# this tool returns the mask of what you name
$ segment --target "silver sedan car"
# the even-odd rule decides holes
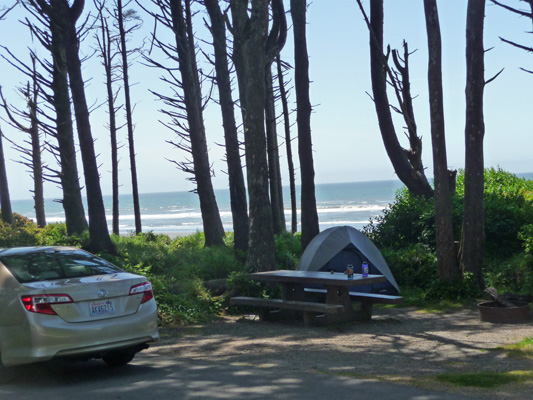
[[[116,366],[126,364],[134,358],[135,354],[159,339],[157,320],[157,309],[151,285],[145,277],[125,272],[107,261],[82,250],[68,247],[20,247],[0,250],[0,351],[1,361],[4,366],[23,364],[63,357],[77,359],[101,358],[109,365]]]

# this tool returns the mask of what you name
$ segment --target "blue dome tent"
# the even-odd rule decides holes
[[[400,290],[388,265],[380,252],[370,239],[358,230],[349,226],[339,226],[327,229],[318,234],[308,245],[301,258],[298,269],[312,271],[326,271],[345,272],[348,264],[352,264],[356,273],[361,273],[361,267],[363,260],[368,262],[370,274],[380,274],[385,276],[387,281],[383,283],[352,287],[349,292],[377,293],[391,295],[399,295]]]

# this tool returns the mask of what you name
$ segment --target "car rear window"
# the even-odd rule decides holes
[[[46,280],[53,280],[107,274],[122,272],[122,270],[105,260],[86,252],[80,250],[68,251],[59,251],[34,252],[22,254],[17,254],[0,257],[0,260],[20,283],[32,282]]]

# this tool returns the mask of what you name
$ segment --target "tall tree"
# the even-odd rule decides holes
[[[434,171],[434,193],[435,215],[436,245],[437,257],[439,268],[439,275],[442,280],[451,281],[459,278],[459,271],[453,233],[451,193],[449,182],[449,173],[447,166],[442,78],[441,36],[437,5],[437,0],[424,0],[424,6],[426,18],[426,25],[428,40],[428,82],[430,109],[431,129]]]
[[[282,111],[284,123],[285,140],[289,177],[289,181],[291,205],[291,232],[296,233],[298,229],[297,216],[296,186],[295,183],[295,174],[292,151],[291,125],[290,121],[287,90],[285,86],[286,84],[284,80],[284,68],[287,69],[291,67],[287,64],[282,62],[279,54],[276,59],[278,81],[279,83],[280,97],[282,105]]]
[[[314,176],[315,178],[310,120],[312,109],[309,94],[310,81],[309,76],[309,61],[306,36],[306,22],[307,0],[291,0],[291,15],[293,23],[295,59],[295,83],[297,110],[298,144],[301,179],[301,242],[304,249],[319,232],[319,224],[316,202]]]
[[[483,40],[485,5],[485,0],[468,0],[466,30],[466,63],[467,69],[465,94],[466,98],[465,155],[465,188],[464,213],[460,254],[460,261],[463,271],[472,273],[479,286],[483,287],[482,271],[485,241],[484,200],[484,164],[483,147],[484,133],[483,96],[485,84],[484,73],[484,47]]]
[[[134,143],[134,132],[132,112],[132,106],[130,92],[129,71],[127,41],[127,36],[134,30],[140,27],[140,20],[135,11],[131,10],[124,11],[122,0],[116,0],[117,23],[118,23],[120,42],[120,52],[122,60],[122,70],[123,84],[125,103],[124,103],[126,114],[126,124],[128,135],[128,141],[130,165],[132,185],[132,191],[134,210],[135,226],[136,234],[142,233],[142,228],[140,207],[135,150]],[[126,29],[124,23],[126,19],[136,21],[133,25]],[[128,1],[126,7],[132,2]]]
[[[42,15],[46,15],[51,20],[50,29],[56,29],[63,45],[63,50],[66,55],[66,63],[76,120],[85,180],[89,218],[90,247],[92,251],[97,252],[101,251],[116,252],[109,235],[99,177],[98,168],[89,118],[89,110],[86,99],[79,54],[79,38],[76,24],[84,9],[85,0],[74,0],[71,5],[65,0],[50,0],[49,4],[44,0],[28,0],[33,7]]]
[[[204,0],[204,4],[208,12],[211,23],[209,28],[213,38],[215,72],[223,123],[228,173],[233,226],[235,250],[243,254],[248,250],[249,228],[248,209],[242,164],[235,115],[230,72],[228,65],[228,55],[225,17],[221,10],[217,0]]]
[[[51,78],[38,74],[39,87],[43,97],[56,116],[50,116],[46,114],[46,109],[41,114],[40,125],[45,134],[56,139],[57,145],[47,140],[46,145],[59,163],[59,171],[47,166],[48,172],[44,179],[60,184],[63,194],[61,201],[65,214],[65,221],[68,235],[80,234],[88,229],[81,193],[76,156],[70,97],[68,85],[68,73],[66,63],[66,54],[60,31],[57,26],[52,24],[48,15],[43,13],[30,2],[22,2],[23,6],[34,16],[38,23],[33,23],[27,18],[26,24],[32,33],[51,54],[52,60],[41,60],[38,56],[33,57],[41,66]],[[34,74],[33,68],[25,64],[8,51],[13,60],[12,64],[17,68],[30,77]],[[52,93],[47,93],[47,88]]]
[[[393,53],[394,62],[399,72],[399,77],[394,74],[388,64],[390,49],[384,54],[383,37],[384,14],[383,5],[383,0],[370,0],[370,20],[366,15],[361,0],[357,1],[369,28],[370,34],[370,50],[371,74],[373,98],[382,137],[388,156],[398,177],[406,186],[410,192],[416,196],[422,196],[429,199],[433,196],[433,191],[425,174],[421,157],[422,151],[422,140],[417,136],[410,90],[408,62],[409,52],[404,44],[404,66],[400,64],[397,52]],[[410,145],[410,150],[404,149],[399,142],[392,116],[387,91],[389,81],[394,87],[395,93],[399,103],[399,110],[406,123]]]
[[[33,188],[34,206],[37,225],[42,228],[46,225],[45,209],[44,204],[44,184],[42,156],[43,147],[41,143],[41,138],[38,117],[38,109],[39,89],[35,58],[33,54],[31,56],[33,69],[32,84],[29,81],[26,86],[19,88],[19,91],[25,99],[27,103],[27,111],[23,111],[18,109],[11,110],[0,89],[0,97],[2,101],[2,105],[8,116],[11,125],[16,129],[24,133],[29,135],[29,140],[24,140],[22,145],[16,143],[16,141],[10,141],[15,149],[21,154],[21,158],[20,163],[28,168],[28,170],[33,179],[34,184]],[[29,148],[24,145],[29,143]],[[29,125],[24,125],[25,121]]]
[[[270,193],[271,199],[273,222],[273,229],[275,234],[279,235],[286,231],[286,226],[284,209],[279,149],[277,134],[277,119],[275,105],[275,100],[273,78],[271,66],[266,67],[265,82],[266,97],[265,106],[265,115],[267,146],[267,154],[269,174]]]
[[[282,0],[272,1],[273,15],[272,31],[268,34],[269,20],[269,0],[253,0],[249,9],[249,0],[231,0],[232,30],[234,37],[233,59],[237,73],[244,128],[248,189],[250,205],[250,237],[247,264],[249,268],[256,270],[274,270],[276,265],[271,203],[269,199],[268,170],[265,133],[265,102],[266,98],[265,79],[265,71],[279,52],[281,19],[285,18]]]
[[[209,158],[203,116],[204,105],[196,59],[195,40],[193,32],[191,6],[190,0],[151,0],[159,8],[159,14],[148,11],[158,22],[171,29],[174,35],[175,45],[169,45],[162,42],[154,35],[154,40],[159,49],[163,51],[168,58],[178,62],[181,79],[176,78],[172,68],[167,68],[153,59],[149,59],[152,65],[165,69],[171,77],[172,81],[166,80],[176,92],[175,98],[152,92],[169,105],[178,111],[163,111],[172,118],[173,123],[177,128],[173,129],[181,139],[180,143],[169,142],[179,148],[188,152],[192,155],[192,162],[188,160],[177,164],[183,170],[193,174],[200,203],[206,246],[223,246],[225,235],[211,179],[212,173]],[[182,123],[182,119],[186,121],[186,125]]]
[[[116,54],[113,50],[113,42],[117,39],[112,37],[105,13],[105,5],[104,1],[94,0],[98,10],[98,16],[100,23],[100,35],[96,33],[96,37],[105,73],[105,79],[107,94],[107,100],[109,119],[108,127],[110,134],[111,156],[112,180],[112,231],[115,235],[119,235],[120,231],[119,210],[119,179],[118,175],[119,169],[117,130],[117,113],[116,100],[117,94],[113,88],[113,85],[117,79],[115,69],[116,66],[113,61]]]

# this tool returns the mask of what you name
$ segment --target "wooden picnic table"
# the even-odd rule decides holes
[[[238,305],[249,305],[269,309],[260,315],[265,319],[272,319],[273,317],[296,318],[303,316],[306,325],[313,324],[352,321],[360,319],[370,320],[372,312],[373,301],[367,299],[361,302],[361,309],[359,313],[354,310],[350,297],[349,288],[354,286],[367,285],[374,283],[385,282],[386,278],[382,275],[369,275],[363,278],[361,274],[354,274],[352,279],[348,279],[347,274],[316,271],[277,270],[273,271],[253,273],[249,274],[251,280],[276,283],[282,286],[282,299],[265,299],[249,297],[235,297],[231,299],[231,304]],[[326,290],[326,296],[309,301],[309,294],[305,289],[311,285],[323,285]],[[273,313],[270,309],[280,309]]]

